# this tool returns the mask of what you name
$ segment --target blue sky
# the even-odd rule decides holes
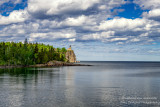
[[[31,42],[41,42],[52,45],[55,47],[64,47],[68,48],[70,44],[75,51],[78,60],[106,61],[160,61],[160,0],[13,0],[0,0],[0,41],[17,41],[15,42],[24,41],[25,37]]]

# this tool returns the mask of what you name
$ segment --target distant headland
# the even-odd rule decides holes
[[[81,64],[75,64],[76,60],[76,56],[74,52],[71,48],[71,46],[67,49],[63,47],[64,48],[54,48],[53,46],[42,44],[44,43],[29,43],[26,38],[24,42],[25,43],[19,42],[0,42],[0,68],[17,67],[28,66],[32,67],[55,66],[81,66]]]

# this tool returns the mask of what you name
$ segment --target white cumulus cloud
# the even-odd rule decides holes
[[[26,20],[27,20],[28,16],[28,15],[27,11],[23,10],[16,11],[16,10],[12,12],[11,12],[9,16],[4,16],[0,15],[0,25],[6,25],[14,23],[23,22]]]
[[[29,12],[33,13],[44,12],[46,16],[47,15],[60,15],[76,11],[86,10],[91,7],[95,4],[100,2],[102,0],[29,0],[28,3],[28,8]]]
[[[134,3],[138,4],[142,9],[153,9],[160,8],[160,0],[134,0]]]
[[[42,40],[47,40],[48,41],[60,39],[68,39],[68,41],[73,41],[76,36],[76,32],[73,30],[59,30],[61,31],[52,32],[40,33],[36,32],[38,33],[31,33],[29,36],[29,41]]]
[[[82,40],[99,40],[104,41],[102,40],[107,39],[113,37],[115,33],[114,31],[108,31],[106,32],[96,33],[85,35],[84,35],[79,39]]]
[[[155,9],[148,11],[150,12],[145,12],[143,13],[143,17],[155,20],[160,21],[160,8],[156,9]]]
[[[125,30],[132,29],[143,26],[146,24],[146,20],[137,18],[138,19],[132,19],[120,18],[118,19],[109,20],[105,21],[102,21],[99,26],[99,30],[106,30],[110,29],[119,30],[120,29],[121,30]]]
[[[74,18],[72,16],[70,19],[70,17],[64,20],[61,24],[64,25],[73,26],[77,26],[90,25],[95,25],[96,23],[94,19],[90,17],[88,17],[84,15]]]

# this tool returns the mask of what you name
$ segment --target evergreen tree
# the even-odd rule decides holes
[[[24,44],[28,44],[28,42],[27,37],[24,42]]]
[[[64,48],[58,48],[56,49],[52,47],[54,46],[44,45],[46,44],[41,44],[35,43],[37,44],[28,43],[27,39],[25,39],[24,43],[20,42],[19,43],[11,42],[0,42],[0,65],[25,65],[40,64],[47,63],[47,62],[52,60],[65,61],[65,57],[66,49]]]

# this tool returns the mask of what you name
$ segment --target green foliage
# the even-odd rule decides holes
[[[65,61],[65,54],[67,50],[64,48],[59,48],[55,49],[53,46],[41,44],[35,43],[29,43],[28,44],[27,39],[25,39],[24,44],[21,42],[17,43],[13,42],[0,42],[0,65],[28,65],[39,64],[43,64],[48,62],[52,60],[63,61]]]

